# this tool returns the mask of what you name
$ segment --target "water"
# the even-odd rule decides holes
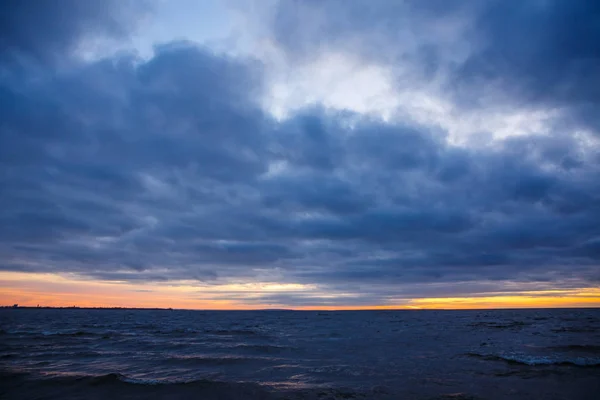
[[[600,310],[396,311],[315,312],[273,311],[223,311],[2,309],[0,313],[0,361],[4,394],[9,398],[82,398],[103,398],[107,395],[125,398],[328,398],[389,398],[428,399],[434,398],[529,399],[598,399],[600,391]]]

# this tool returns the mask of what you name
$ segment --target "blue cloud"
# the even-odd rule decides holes
[[[31,66],[37,63],[48,65],[64,62],[84,39],[110,38],[115,39],[122,39],[127,37],[137,23],[140,15],[150,10],[150,3],[145,0],[138,1],[122,0],[110,0],[99,2],[83,2],[75,0],[40,0],[32,3],[15,0],[3,1],[3,10],[0,19],[0,44],[2,48],[0,60],[4,67]]]

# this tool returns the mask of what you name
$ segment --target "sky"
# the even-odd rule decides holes
[[[458,1],[428,0],[105,0],[5,0],[0,19],[0,304],[71,306],[165,307],[199,309],[291,308],[306,309],[544,307],[600,307],[600,2],[594,0]]]

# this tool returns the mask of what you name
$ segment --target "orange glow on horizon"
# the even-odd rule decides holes
[[[396,304],[385,305],[339,306],[326,305],[310,306],[292,306],[261,303],[261,295],[265,293],[288,293],[293,292],[308,293],[317,298],[336,298],[335,295],[320,293],[315,285],[265,283],[206,285],[191,282],[163,283],[149,283],[111,282],[83,280],[75,276],[67,276],[55,274],[0,272],[0,305],[18,304],[22,306],[52,306],[158,308],[234,310],[276,308],[303,310],[368,310],[417,309],[460,309],[600,307],[600,287],[565,290],[553,290],[515,293],[508,295],[504,293],[483,294],[479,297],[459,297],[415,298],[403,299]]]

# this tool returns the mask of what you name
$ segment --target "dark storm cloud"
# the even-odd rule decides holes
[[[6,68],[15,63],[50,63],[59,62],[79,45],[81,40],[90,37],[123,38],[135,24],[140,15],[148,9],[148,2],[142,0],[134,2],[129,0],[81,1],[75,0],[39,0],[33,1],[5,0],[0,15],[0,60]]]
[[[569,2],[558,1],[542,2],[494,2],[482,11],[472,29],[481,37],[476,51],[458,71],[459,80],[468,84],[480,85],[482,81],[496,81],[514,98],[527,103],[544,104],[550,107],[566,107],[573,122],[584,124],[597,131],[600,129],[600,121],[597,116],[600,110],[600,75],[597,71],[600,67],[600,27],[598,23],[600,16],[600,5],[597,1],[580,0]]]
[[[73,272],[97,279],[135,282],[192,279],[210,283],[261,280],[324,285],[322,289],[345,295],[332,299],[312,293],[264,295],[256,302],[280,304],[373,304],[422,295],[456,295],[514,289],[514,285],[543,288],[598,284],[600,225],[600,161],[597,144],[582,140],[570,130],[504,139],[486,147],[457,147],[439,127],[377,120],[354,114],[311,107],[279,123],[260,108],[264,72],[261,63],[218,55],[190,43],[173,43],[159,47],[148,61],[122,55],[61,70],[46,66],[44,75],[31,81],[26,68],[8,77],[0,75],[0,269],[12,271]],[[39,49],[66,48],[77,41],[80,25],[89,17],[75,13],[62,39],[46,38],[30,29],[30,47],[22,45],[15,30],[5,39],[36,57]],[[413,8],[423,18],[440,18],[438,8]],[[464,11],[433,2],[444,14]],[[373,13],[373,18],[388,18],[387,13]],[[370,29],[366,23],[356,28]]]

